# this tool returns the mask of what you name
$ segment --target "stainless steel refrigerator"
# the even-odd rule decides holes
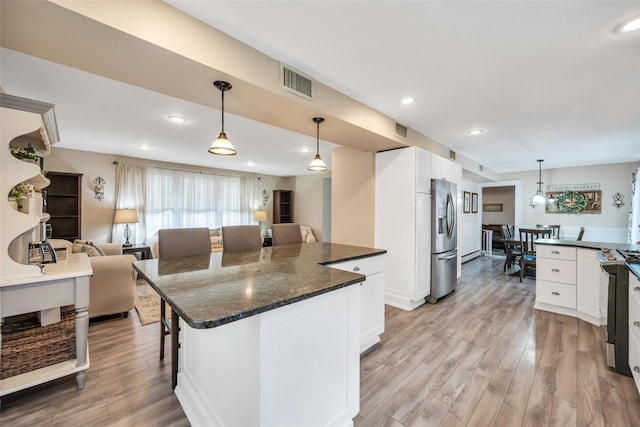
[[[436,303],[438,299],[454,291],[457,283],[457,236],[456,199],[457,189],[456,184],[444,180],[431,179],[431,273],[430,295],[425,299],[431,303]]]

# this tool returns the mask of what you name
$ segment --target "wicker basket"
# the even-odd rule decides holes
[[[1,331],[0,379],[3,379],[48,366],[65,361],[76,359],[75,334],[75,311],[73,305],[61,307],[61,322],[41,327],[38,321],[36,313],[23,314],[4,318]]]

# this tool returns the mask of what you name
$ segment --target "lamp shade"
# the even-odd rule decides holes
[[[259,221],[267,221],[267,212],[263,210],[258,210],[254,212],[254,220]]]
[[[116,209],[114,217],[114,224],[121,224],[138,223],[138,217],[136,209]]]

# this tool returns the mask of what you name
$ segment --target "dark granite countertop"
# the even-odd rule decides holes
[[[549,239],[537,239],[534,244],[549,245],[566,246],[589,249],[594,249],[599,250],[603,248],[620,249],[631,249],[640,250],[640,245],[629,244],[621,243],[599,242],[581,241],[571,240]]]
[[[201,329],[219,326],[344,287],[364,281],[365,276],[328,267],[328,264],[384,254],[386,250],[320,242],[305,244],[268,247],[258,250],[239,253],[216,252],[209,255],[184,257],[160,260],[154,259],[134,262],[134,267],[139,273],[191,327]]]

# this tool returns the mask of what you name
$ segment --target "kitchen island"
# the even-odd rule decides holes
[[[361,286],[353,286],[365,281],[365,275],[334,268],[330,264],[363,259],[383,258],[384,250],[318,242],[309,244],[278,246],[240,253],[214,253],[204,256],[138,261],[133,266],[167,302],[180,326],[176,394],[192,425],[234,426],[239,425],[299,425],[318,426],[325,425],[348,426],[359,410],[360,296]]]

